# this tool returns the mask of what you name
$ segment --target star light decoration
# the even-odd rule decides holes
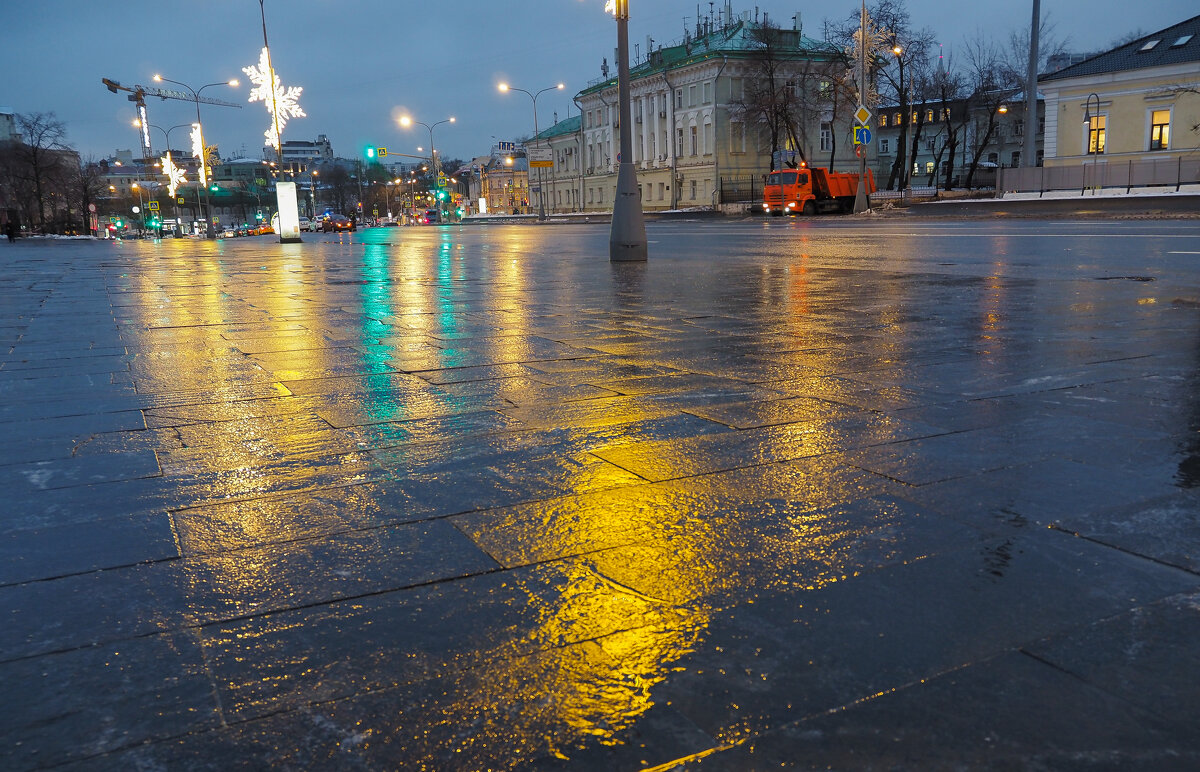
[[[163,172],[168,178],[168,191],[170,196],[174,198],[179,185],[186,181],[183,169],[175,165],[169,151],[162,159],[162,168]]]
[[[278,76],[270,65],[268,49],[263,47],[258,65],[243,68],[243,71],[254,85],[249,96],[248,102],[263,101],[274,120],[268,130],[264,132],[268,145],[277,149],[280,147],[280,135],[289,119],[295,117],[306,117],[306,113],[300,108],[298,101],[303,89],[302,87],[282,87]]]
[[[198,170],[198,177],[200,185],[206,185],[208,180],[207,173],[205,151],[203,141],[201,124],[197,123],[192,123],[191,139],[193,156],[198,159],[199,163]]]

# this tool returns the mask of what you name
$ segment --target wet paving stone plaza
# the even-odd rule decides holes
[[[897,770],[1197,770],[1200,755],[1200,220],[952,222],[835,218],[823,221],[651,222],[649,264],[610,264],[607,225],[390,228],[307,237],[308,241],[21,242],[0,249],[0,768],[7,770]]]

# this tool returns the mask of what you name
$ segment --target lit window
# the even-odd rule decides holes
[[[1169,140],[1170,122],[1171,114],[1170,110],[1154,110],[1151,116],[1150,149],[1155,151],[1169,148]]]
[[[882,127],[886,127],[888,124],[888,118],[886,114],[881,114],[880,116],[879,125]]]
[[[1106,116],[1091,116],[1090,121],[1087,127],[1087,148],[1086,153],[1090,155],[1096,155],[1105,153],[1106,135]]]

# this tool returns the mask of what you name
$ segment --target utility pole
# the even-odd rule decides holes
[[[1040,0],[1033,0],[1033,6],[1028,67],[1025,90],[1026,102],[1024,121],[1024,136],[1021,167],[1036,168],[1036,134],[1039,123],[1037,113],[1037,73],[1039,57]]]

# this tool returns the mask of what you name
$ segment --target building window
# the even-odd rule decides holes
[[[1018,121],[1013,124],[1013,130],[1014,136],[1022,137],[1024,132],[1024,121]]]
[[[885,138],[881,138],[879,142],[879,152],[885,154],[890,153],[890,139]]]
[[[697,181],[694,179],[690,181],[690,196],[691,200],[696,200],[697,196]]]
[[[730,153],[745,153],[745,130],[744,123],[740,121],[730,121]]]
[[[695,156],[698,154],[698,134],[697,127],[693,125],[690,128],[690,155]]]
[[[1020,160],[1021,154],[1018,150],[1011,153],[1011,164],[1010,164],[1012,168],[1018,168],[1020,165]]]
[[[683,106],[683,89],[676,89],[675,94],[675,108],[680,110]]]
[[[657,185],[657,199],[663,202],[665,193],[664,191],[665,185],[660,181]]]
[[[697,104],[696,99],[696,86],[693,84],[688,87],[688,106],[691,107],[695,106]]]
[[[703,85],[703,103],[707,104],[711,103],[712,99],[712,86],[711,82],[705,82]]]
[[[831,123],[825,122],[820,123],[820,150],[826,152],[833,150],[833,133]]]
[[[893,125],[900,125],[902,120],[901,113],[897,112],[893,116]]]
[[[1087,127],[1086,154],[1091,155],[1103,154],[1105,152],[1106,116],[1102,115],[1090,116],[1090,121]]]
[[[1169,129],[1171,114],[1171,110],[1154,110],[1151,115],[1150,150],[1160,150],[1169,148]]]
[[[880,127],[888,127],[888,118],[886,114],[881,114],[879,117],[879,123]]]
[[[930,109],[926,111],[926,121],[932,123],[934,120],[934,110]]]
[[[925,170],[926,174],[932,175],[934,172],[936,167],[934,161],[928,161],[925,166]]]
[[[988,154],[987,159],[988,163],[994,165],[998,165],[999,159],[998,153],[993,152]]]
[[[705,123],[704,127],[703,144],[702,150],[705,155],[713,154],[714,150],[714,146],[713,127],[711,123]]]
[[[676,157],[680,157],[684,155],[684,149],[683,128],[676,129]]]

